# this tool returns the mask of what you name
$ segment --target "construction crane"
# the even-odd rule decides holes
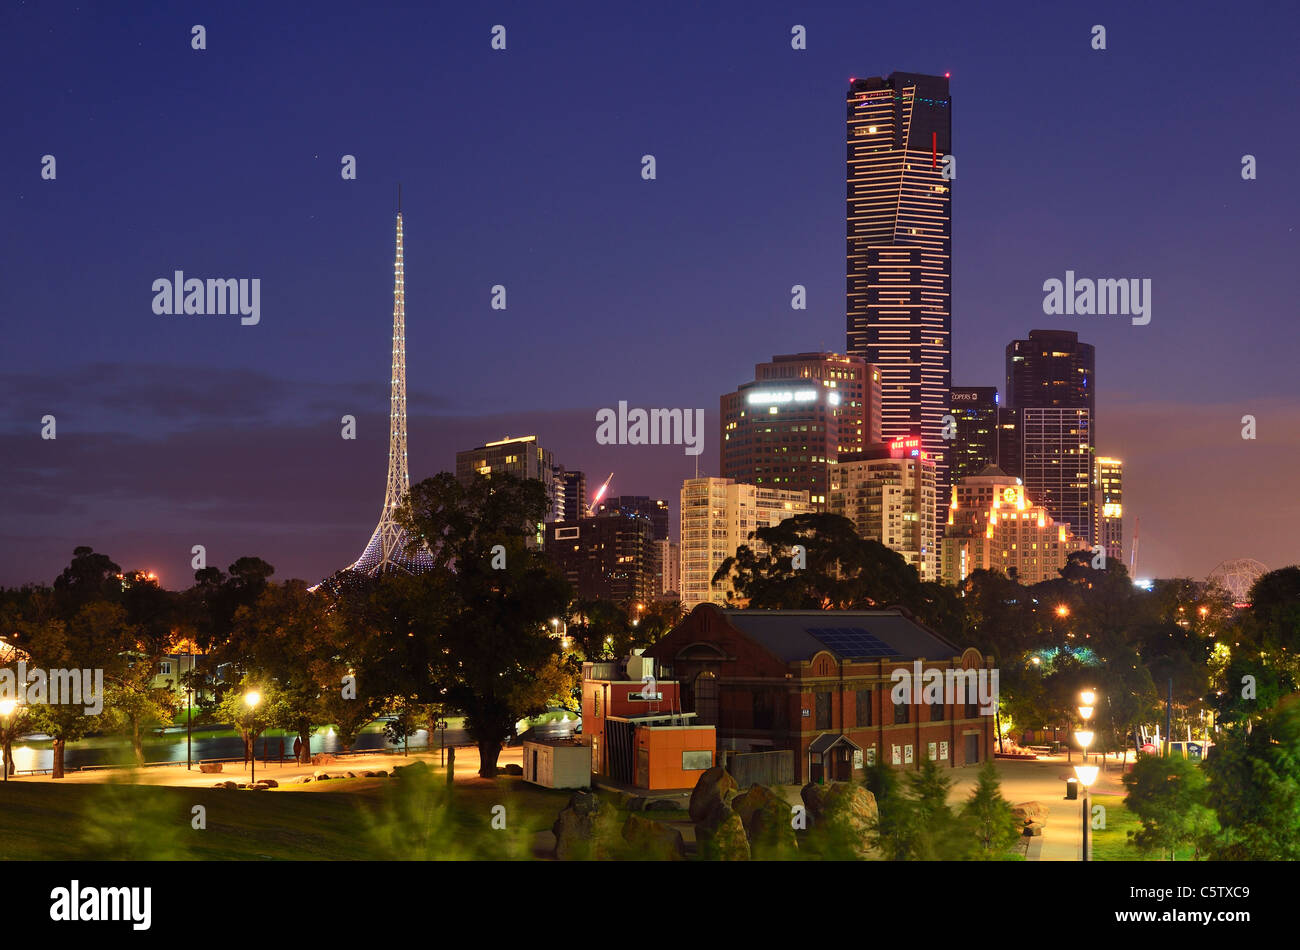
[[[594,516],[597,506],[606,493],[614,475],[612,471],[608,477],[595,494],[592,502],[587,511],[587,516]]]

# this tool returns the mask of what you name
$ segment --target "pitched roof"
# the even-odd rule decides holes
[[[961,652],[954,644],[896,610],[853,611],[724,609],[723,613],[729,624],[785,662],[809,659],[823,649],[842,659],[877,659],[895,657],[911,659],[949,659]]]

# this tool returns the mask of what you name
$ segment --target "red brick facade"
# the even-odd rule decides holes
[[[797,781],[861,778],[863,767],[875,758],[906,768],[917,768],[925,755],[954,768],[983,761],[992,753],[993,717],[963,705],[944,704],[942,711],[918,701],[901,707],[898,723],[891,695],[891,672],[900,668],[913,669],[913,659],[842,659],[826,648],[798,660],[784,660],[728,622],[726,612],[713,605],[700,605],[660,641],[645,652],[661,663],[661,673],[680,682],[683,709],[698,713],[698,722],[717,726],[719,750],[745,752],[789,749],[794,751]],[[948,658],[923,658],[923,670],[990,668],[991,660],[971,648]],[[824,745],[840,735],[848,738],[826,752],[824,768],[819,755],[809,756],[810,746],[822,735]],[[826,611],[826,625],[836,623],[837,612]],[[861,750],[861,763],[851,743]]]

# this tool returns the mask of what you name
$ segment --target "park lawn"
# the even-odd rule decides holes
[[[488,846],[484,856],[497,856],[492,807],[502,804],[521,856],[531,855],[530,838],[550,826],[569,795],[525,784],[519,778],[502,776],[495,780],[476,780],[455,786],[454,808],[445,820],[449,838],[434,836],[422,850],[393,854],[381,841],[376,829],[412,824],[396,806],[407,780],[367,778],[333,780],[261,792],[238,790],[98,783],[11,782],[0,786],[0,860],[390,860],[405,857],[471,857],[476,841]],[[195,805],[206,808],[206,829],[196,830],[190,826]],[[444,840],[457,846],[444,854]]]
[[[1092,831],[1092,859],[1098,861],[1129,861],[1160,860],[1159,856],[1144,856],[1136,847],[1129,843],[1128,832],[1140,830],[1142,822],[1124,805],[1124,796],[1092,795],[1091,804],[1104,806],[1106,810],[1106,828]],[[1192,860],[1191,848],[1176,851],[1176,860]]]

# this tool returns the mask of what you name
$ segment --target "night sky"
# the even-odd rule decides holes
[[[717,401],[774,354],[845,347],[845,90],[850,76],[951,71],[954,135],[953,383],[1003,386],[1005,343],[1041,326],[1074,329],[1097,349],[1097,451],[1125,459],[1126,559],[1135,517],[1141,517],[1140,575],[1202,577],[1223,558],[1256,557],[1274,569],[1298,561],[1300,438],[1297,374],[1296,6],[1292,3],[1030,4],[705,4],[564,3],[479,4],[146,5],[150,13],[111,13],[134,5],[7,4],[0,18],[0,97],[7,126],[0,155],[0,585],[52,580],[82,543],[184,588],[194,543],[220,568],[248,553],[313,582],[354,560],[376,524],[384,488],[396,182],[403,183],[411,480],[453,467],[456,450],[534,432],[564,466],[585,470],[593,488],[613,469],[612,492],[676,498],[698,461],[677,447],[597,446],[595,410],[618,405],[707,410],[701,475],[717,472]],[[1069,269],[1080,276],[1152,279],[1152,323],[1141,328],[1118,316],[1043,316],[1043,282]],[[180,269],[188,276],[261,278],[261,323],[242,327],[237,316],[154,315],[152,281]],[[340,439],[340,416],[357,416],[358,440]],[[791,25],[807,27],[808,51],[790,49]],[[808,310],[789,308],[794,283],[808,287]],[[1241,180],[1242,155],[1257,156],[1258,181]],[[506,285],[508,310],[490,309],[492,285]],[[641,180],[641,155],[656,156],[658,180]],[[342,155],[356,155],[358,180],[341,180]],[[1258,440],[1240,438],[1245,413],[1258,418]],[[207,27],[207,50],[191,50],[192,25]],[[57,440],[40,439],[43,415],[57,417]],[[1107,50],[1090,48],[1092,25],[1106,26]],[[506,26],[507,50],[489,48],[494,24]],[[57,180],[40,179],[44,154],[56,156]]]

